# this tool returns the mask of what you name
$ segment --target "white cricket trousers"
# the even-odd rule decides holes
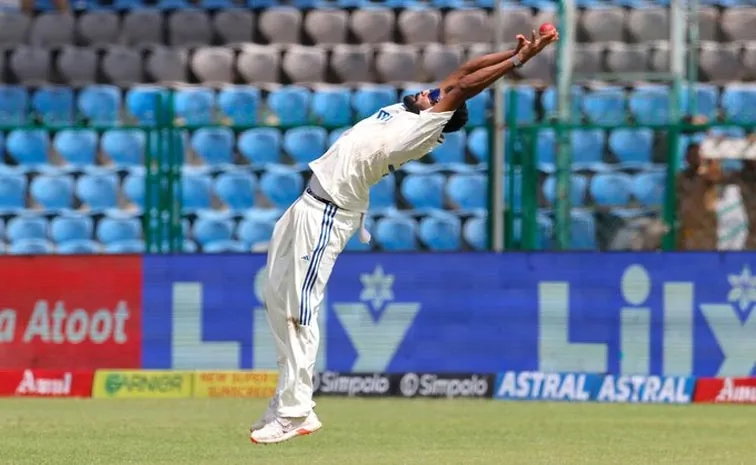
[[[315,406],[313,399],[313,376],[319,342],[318,316],[324,296],[325,288],[337,258],[360,225],[360,214],[344,210],[315,198],[306,191],[283,215],[276,224],[269,246],[264,296],[268,319],[276,344],[279,379],[276,393],[277,401],[277,416],[286,418],[307,416]]]

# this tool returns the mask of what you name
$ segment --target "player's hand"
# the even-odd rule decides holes
[[[559,32],[555,29],[553,29],[545,34],[541,34],[535,30],[532,31],[531,38],[527,39],[524,35],[520,34],[516,36],[518,43],[516,50],[518,58],[524,63],[539,53],[549,45],[556,42],[559,38]]]

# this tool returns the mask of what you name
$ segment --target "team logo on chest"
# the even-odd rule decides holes
[[[376,116],[377,119],[381,121],[386,121],[390,120],[393,116],[388,112],[382,109],[380,110],[379,110]]]

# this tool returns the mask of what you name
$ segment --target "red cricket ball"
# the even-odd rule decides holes
[[[539,29],[539,33],[543,35],[549,33],[555,29],[555,26],[551,23],[546,22],[542,24]]]

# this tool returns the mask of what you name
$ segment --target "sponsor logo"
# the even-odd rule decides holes
[[[391,390],[391,383],[388,376],[376,373],[370,374],[344,374],[328,371],[314,375],[313,386],[315,394],[326,395],[359,396],[386,396],[390,394]]]
[[[495,394],[495,398],[502,399],[519,399],[563,401],[588,401],[591,397],[591,390],[597,379],[596,375],[570,373],[566,374],[551,374],[536,372],[515,372],[509,371],[499,376]]]
[[[726,275],[730,290],[725,295],[727,303],[701,303],[695,306],[696,282],[680,280],[656,284],[663,297],[663,316],[657,324],[652,318],[652,310],[647,304],[653,288],[650,274],[644,266],[634,264],[625,268],[619,287],[625,302],[619,310],[619,351],[622,355],[619,364],[619,374],[649,373],[651,369],[649,348],[653,346],[652,341],[653,328],[659,327],[664,336],[660,341],[662,375],[679,375],[693,372],[697,343],[693,335],[697,310],[702,314],[701,322],[706,324],[722,353],[722,360],[717,369],[717,375],[722,376],[750,373],[756,361],[756,312],[751,311],[752,304],[756,303],[756,282],[748,265]],[[570,335],[571,327],[577,326],[570,322],[570,282],[542,281],[538,286],[540,321],[549,323],[541,325],[539,341],[539,371],[555,373],[574,372],[609,373],[609,348],[607,343],[577,342]]]
[[[658,403],[690,403],[693,389],[694,382],[692,378],[678,377],[638,376],[613,376],[609,375],[604,377],[596,396],[595,400],[602,402]]]
[[[184,372],[160,371],[97,371],[95,377],[93,397],[100,398],[171,398],[190,397],[192,393],[192,373]]]
[[[735,378],[729,377],[724,379],[712,378],[702,378],[697,380],[694,399],[694,402],[719,403],[750,404],[756,404],[756,378]]]
[[[517,399],[584,402],[588,401],[634,403],[690,403],[694,384],[693,378],[648,376],[620,376],[574,373],[511,372],[499,375],[495,395],[496,399]]]
[[[278,379],[278,372],[271,371],[205,371],[195,373],[194,382],[194,397],[201,397],[267,398],[274,396]]]
[[[93,376],[92,372],[76,371],[47,370],[25,369],[27,370],[0,371],[0,396],[43,397],[89,397],[91,393]]]
[[[405,373],[398,382],[400,394],[405,397],[444,397],[448,398],[467,397],[490,397],[491,376],[482,375],[448,375]]]
[[[0,366],[22,370],[30,366],[43,369],[63,369],[74,366],[80,369],[94,369],[112,367],[138,367],[141,361],[141,259],[137,257],[51,257],[36,258],[3,257],[3,265],[0,269]]]

